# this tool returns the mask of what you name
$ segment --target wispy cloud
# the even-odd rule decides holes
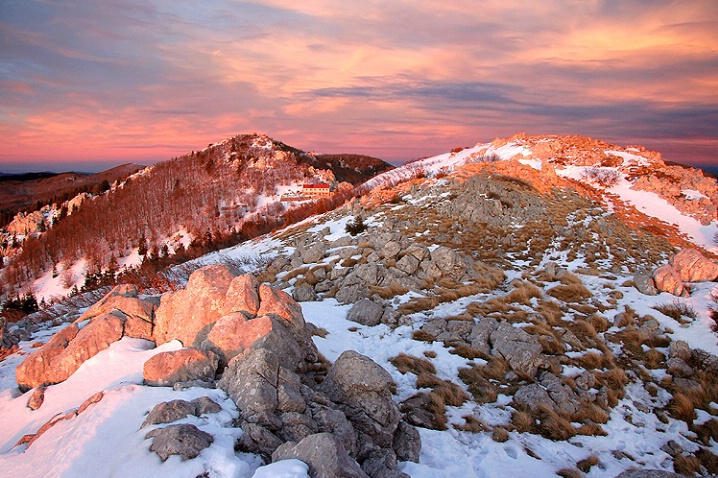
[[[0,138],[4,145],[0,161],[83,158],[89,160],[162,160],[240,132],[263,131],[301,148],[328,151],[361,151],[397,161],[524,131],[530,133],[585,134],[624,144],[642,143],[659,150],[665,144],[675,160],[715,160],[718,137],[718,12],[709,0],[662,1],[632,0],[523,2],[454,0],[438,4],[424,0],[394,2],[317,0],[289,5],[281,0],[197,2],[177,0],[78,2],[0,0]],[[676,157],[689,139],[700,153]]]

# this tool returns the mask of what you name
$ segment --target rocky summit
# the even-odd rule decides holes
[[[718,272],[715,180],[665,162],[659,155],[638,147],[621,147],[588,138],[517,136],[414,162],[376,176],[332,210],[158,272],[155,277],[85,291],[24,318],[3,323],[0,369],[0,467],[11,476],[81,476],[103,457],[98,476],[266,477],[407,477],[524,476],[551,477],[708,476],[718,473]],[[278,161],[273,152],[262,161]]]

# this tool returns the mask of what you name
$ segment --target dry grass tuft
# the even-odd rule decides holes
[[[408,288],[401,286],[397,284],[391,284],[388,286],[383,287],[377,286],[370,286],[371,292],[378,295],[384,299],[389,299],[406,293],[410,290]]]
[[[571,417],[573,422],[586,423],[599,423],[604,424],[608,422],[610,415],[600,407],[594,403],[587,403],[585,402],[581,404],[581,408]]]
[[[437,357],[437,353],[435,351],[431,350],[423,352],[424,356],[428,358],[435,358]]]
[[[588,324],[590,324],[594,330],[594,331],[598,333],[602,333],[606,331],[611,325],[607,318],[599,314],[592,314],[588,319]]]
[[[455,428],[462,431],[474,433],[479,433],[487,430],[486,425],[479,419],[472,415],[466,415],[462,417],[466,422],[462,425],[455,425]]]
[[[599,460],[597,455],[591,455],[584,459],[577,462],[576,465],[578,469],[585,473],[589,473],[590,469],[594,466],[598,465]]]
[[[541,436],[552,440],[561,441],[566,440],[576,435],[576,431],[568,418],[545,406],[539,406],[536,412],[538,423],[536,430]]]
[[[576,284],[566,285],[562,284],[558,285],[550,289],[546,292],[548,295],[564,302],[572,302],[577,303],[589,299],[592,295],[590,291],[580,282]]]
[[[433,335],[423,330],[417,330],[412,332],[412,339],[416,341],[421,341],[425,342],[432,343],[436,341],[436,337]]]
[[[686,476],[694,476],[700,473],[700,469],[701,465],[700,460],[696,456],[679,454],[674,457],[673,465],[675,473]]]
[[[433,415],[433,422],[432,424],[436,430],[446,430],[447,417],[446,416],[446,405],[441,396],[430,391],[429,395],[430,401],[426,409]]]
[[[498,426],[500,427],[495,427],[492,432],[492,439],[497,442],[502,443],[508,441],[509,437],[509,433],[505,428]]]
[[[580,471],[576,469],[567,468],[563,468],[558,471],[555,473],[559,476],[563,478],[584,478],[584,476]]]
[[[404,304],[398,307],[397,311],[402,315],[408,315],[433,309],[440,303],[439,298],[435,296],[415,298]]]
[[[432,394],[439,396],[443,404],[450,406],[460,406],[467,401],[469,397],[460,386],[452,382],[440,379],[433,374],[423,373],[417,377],[417,388],[431,388],[430,396]]]
[[[690,426],[691,431],[695,432],[701,442],[705,445],[709,445],[711,438],[717,442],[718,442],[718,419],[713,418],[700,425],[696,425],[694,424]]]
[[[576,431],[577,435],[588,436],[607,436],[607,434],[603,428],[599,424],[593,423],[588,423],[580,426]]]
[[[698,316],[695,310],[690,306],[676,299],[673,302],[654,306],[653,309],[658,311],[680,323],[685,324],[693,322]]]
[[[702,466],[705,467],[708,472],[714,475],[718,473],[718,456],[712,453],[709,449],[701,447],[695,454],[699,461]]]
[[[469,392],[477,403],[481,404],[494,402],[498,396],[499,390],[497,386],[487,380],[482,372],[481,367],[472,364],[468,367],[459,369],[459,377],[467,386]]]
[[[651,369],[665,368],[665,362],[666,358],[664,354],[652,347],[651,349],[643,353],[642,357],[646,368]]]
[[[452,354],[458,355],[469,360],[472,360],[476,358],[488,358],[487,354],[479,350],[473,348],[468,345],[462,343],[454,346],[450,351],[451,355]]]
[[[525,411],[521,410],[516,410],[512,413],[511,422],[512,424],[518,432],[523,433],[528,433],[532,432],[535,426],[535,420],[533,416],[529,413]]]
[[[401,374],[405,374],[409,372],[413,373],[418,376],[423,373],[436,374],[436,367],[430,362],[428,360],[412,356],[401,352],[398,356],[389,359],[390,363],[396,367]]]
[[[690,424],[695,417],[696,417],[694,404],[690,397],[680,392],[676,392],[670,401],[668,407],[671,416],[679,420],[683,420]]]
[[[532,298],[536,298],[540,299],[543,295],[542,290],[532,283],[525,281],[517,281],[519,280],[513,282],[514,289],[502,298],[507,303],[516,303],[529,306]]]
[[[553,301],[541,301],[539,305],[536,310],[545,320],[548,325],[553,326],[559,325],[563,316],[563,312],[559,304]]]

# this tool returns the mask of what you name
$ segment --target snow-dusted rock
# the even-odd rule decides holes
[[[194,425],[188,424],[176,424],[153,430],[146,435],[146,438],[154,438],[153,442],[150,447],[150,451],[156,452],[162,461],[166,461],[170,455],[181,455],[183,460],[191,459],[196,457],[200,454],[202,450],[210,446],[214,441],[213,437],[208,433],[201,430]]]
[[[272,455],[272,462],[294,458],[298,459],[309,465],[310,476],[314,478],[334,478],[338,477],[349,478],[370,478],[349,455],[339,440],[330,433],[319,433],[309,436],[296,444],[289,442],[279,447]]]
[[[177,399],[166,402],[162,402],[153,407],[142,424],[141,428],[151,425],[167,423],[170,423],[186,417],[195,414],[196,410],[195,404],[185,400]]]
[[[218,365],[218,357],[211,353],[209,355],[197,349],[191,348],[185,348],[178,350],[158,353],[145,362],[143,369],[143,377],[146,384],[152,386],[172,386],[176,383],[194,380],[213,381]]]

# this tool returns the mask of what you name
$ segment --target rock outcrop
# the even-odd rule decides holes
[[[689,295],[683,283],[714,281],[718,280],[718,261],[708,259],[696,249],[688,248],[680,251],[667,263],[655,269],[650,279],[643,278],[640,274],[636,274],[636,287],[642,292],[651,295],[652,290],[649,285],[654,285],[657,290],[679,296]]]
[[[195,381],[213,382],[218,365],[218,359],[216,355],[192,348],[185,348],[176,351],[160,352],[145,362],[143,369],[143,376],[145,384],[151,386],[173,386],[177,383]]]

